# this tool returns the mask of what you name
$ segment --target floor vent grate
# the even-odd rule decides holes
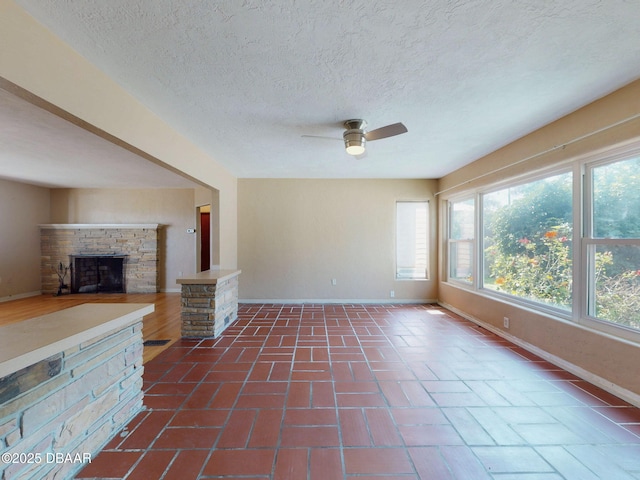
[[[162,346],[167,344],[170,340],[146,340],[148,341],[144,341],[143,346]]]

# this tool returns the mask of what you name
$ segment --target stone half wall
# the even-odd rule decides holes
[[[42,293],[53,294],[58,291],[59,281],[56,271],[59,265],[70,265],[70,255],[126,255],[125,267],[125,293],[155,293],[159,291],[159,237],[160,225],[156,224],[52,224],[50,225],[40,225],[41,237],[41,283]],[[71,271],[64,280],[68,285],[71,281]]]
[[[142,320],[121,330],[106,334],[67,350],[6,377],[0,378],[0,451],[5,461],[0,461],[0,478],[34,480],[70,478],[93,459],[104,445],[143,408]]]
[[[192,338],[217,337],[232,323],[238,318],[238,276],[219,281],[215,284],[183,284],[181,294],[181,319],[182,323],[181,332],[182,336]]]

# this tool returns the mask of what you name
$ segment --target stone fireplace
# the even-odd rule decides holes
[[[59,285],[57,270],[59,265],[70,266],[66,281],[73,293],[154,293],[159,291],[159,235],[160,225],[156,224],[49,224],[40,226],[41,234],[41,276],[43,293],[57,293]]]

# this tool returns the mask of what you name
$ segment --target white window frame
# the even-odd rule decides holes
[[[533,300],[484,287],[485,266],[483,252],[485,251],[483,222],[484,200],[485,195],[546,179],[552,177],[570,173],[573,175],[573,196],[575,197],[575,189],[576,178],[575,171],[565,164],[518,177],[514,179],[508,179],[492,185],[479,193],[476,207],[478,224],[477,229],[478,239],[476,243],[478,251],[477,255],[478,271],[476,287],[485,295],[492,296],[542,312],[566,319],[571,319],[575,302],[576,274],[575,269],[576,265],[575,246],[579,241],[580,236],[577,227],[575,198],[573,200],[573,226],[572,241],[574,248],[572,259],[572,277],[573,281],[572,304],[571,309],[565,309]]]
[[[595,253],[598,246],[633,246],[640,247],[640,238],[623,238],[625,239],[595,237],[593,231],[593,169],[633,158],[640,157],[640,145],[638,144],[606,151],[584,161],[582,166],[583,174],[582,178],[583,204],[583,234],[581,240],[581,263],[585,266],[583,296],[579,309],[579,323],[633,341],[640,341],[640,331],[608,320],[599,318],[592,314],[595,310]]]
[[[446,239],[447,245],[445,269],[446,267],[446,277],[449,281],[461,284],[466,286],[473,285],[477,276],[478,271],[477,250],[477,215],[478,203],[477,194],[458,197],[447,200],[447,206],[446,217],[447,221],[446,232],[447,232]],[[473,231],[473,235],[471,238],[457,239],[453,238],[452,233],[453,221],[452,223],[453,205],[462,202],[473,201],[473,216],[474,220]],[[470,272],[471,280],[467,281],[454,276],[452,276],[452,262],[454,259],[452,252],[453,247],[460,244],[471,244],[471,267]]]
[[[429,280],[430,234],[430,202],[427,200],[397,200],[395,210],[395,241],[396,245],[395,252],[395,280],[416,280],[420,281]],[[404,239],[400,237],[402,236],[400,221],[400,205],[406,205],[409,204],[420,204],[425,206],[425,213],[424,226],[414,225],[413,239]],[[412,264],[402,264],[401,257],[412,254],[405,251],[401,252],[402,245],[412,241],[416,242],[414,246],[413,259]],[[424,249],[424,262],[418,262],[417,259],[421,254],[415,252],[419,249]],[[424,243],[417,244],[421,236],[424,238]],[[415,231],[421,227],[425,231]]]
[[[592,259],[596,247],[602,245],[625,245],[640,246],[640,239],[601,239],[592,237],[591,171],[598,166],[640,156],[640,139],[634,140],[567,159],[549,168],[545,168],[523,175],[506,179],[474,189],[458,192],[454,196],[441,198],[445,202],[443,227],[445,232],[442,237],[446,244],[443,276],[450,285],[473,291],[477,294],[516,304],[522,307],[560,320],[569,321],[591,329],[636,343],[640,343],[640,331],[589,315],[593,307],[592,302],[594,292],[590,290],[593,284],[593,274]],[[484,273],[482,217],[483,211],[483,195],[507,188],[568,172],[573,171],[573,287],[571,311],[557,309],[543,304],[482,287],[482,282]],[[475,261],[473,277],[471,284],[450,277],[450,210],[449,203],[475,198]]]

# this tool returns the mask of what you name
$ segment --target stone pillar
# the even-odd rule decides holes
[[[182,283],[181,306],[181,318],[182,324],[181,331],[182,337],[194,337],[198,338],[219,336],[227,327],[237,319],[238,313],[238,278],[237,274],[218,279],[204,278],[198,283],[197,277],[189,280],[181,279],[177,282]]]

